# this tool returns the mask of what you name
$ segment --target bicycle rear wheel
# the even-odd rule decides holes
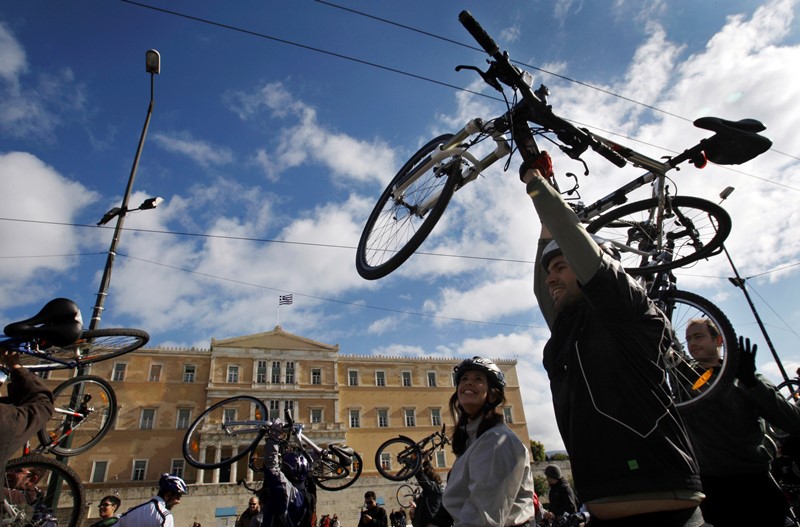
[[[397,489],[396,493],[396,497],[397,501],[401,508],[405,509],[410,507],[414,502],[416,498],[416,494],[415,489],[411,486],[407,484],[403,484]]]
[[[668,204],[664,212],[662,248],[658,251],[659,233],[655,224],[655,211],[659,201],[655,198],[632,203],[616,208],[592,221],[586,228],[588,232],[593,233],[611,242],[620,250],[623,265],[628,273],[633,275],[658,272],[683,266],[716,253],[731,231],[731,218],[722,207],[704,199],[688,196],[668,197]]]
[[[3,491],[6,507],[0,507],[1,525],[46,527],[54,525],[61,527],[74,527],[79,525],[86,512],[86,503],[83,485],[75,472],[67,466],[51,458],[34,454],[10,460],[7,464],[3,482]]]
[[[257,446],[266,431],[264,425],[268,416],[266,407],[261,400],[250,396],[237,396],[220,401],[203,412],[192,424],[185,435],[182,446],[183,455],[187,462],[195,468],[212,469],[231,464],[246,455]],[[214,457],[212,461],[207,461],[210,447],[214,447]],[[230,449],[230,454],[223,458],[220,446],[224,449]]]
[[[98,443],[113,425],[117,416],[117,403],[114,390],[106,380],[95,376],[80,376],[68,380],[60,385],[53,391],[55,411],[46,425],[38,433],[39,441],[44,448],[54,454],[69,457],[85,452]],[[59,409],[69,413],[59,413]],[[73,413],[80,415],[69,415]]]
[[[78,341],[71,345],[59,347],[51,347],[33,354],[19,354],[20,363],[26,366],[34,366],[34,369],[71,369],[77,366],[94,363],[116,357],[135,350],[145,345],[149,340],[149,334],[143,330],[127,328],[105,328],[107,329],[87,330],[83,331]]]
[[[311,478],[317,486],[325,490],[332,491],[338,491],[349,487],[355,483],[359,478],[363,469],[363,464],[362,459],[357,452],[353,452],[352,461],[350,467],[343,466],[333,453],[328,455],[331,457],[318,459],[311,464]]]
[[[800,405],[800,381],[793,379],[791,379],[779,384],[777,387],[778,392],[788,401],[796,405]],[[776,439],[781,440],[789,436],[789,434],[776,426],[772,425],[767,420],[767,430],[770,436]]]
[[[672,322],[676,340],[673,352],[665,360],[667,377],[666,385],[677,407],[686,410],[702,409],[703,403],[723,396],[734,380],[738,362],[738,345],[736,333],[728,319],[720,309],[703,297],[686,291],[673,290],[665,293],[656,303]],[[720,366],[710,369],[700,366],[682,343],[688,326],[693,320],[706,319],[713,323],[722,338],[720,349]]]
[[[457,160],[452,157],[446,158],[426,171],[416,175],[416,179],[408,182],[409,175],[430,161],[430,154],[452,138],[454,134],[444,134],[427,143],[406,162],[383,192],[366,223],[357,248],[356,269],[363,278],[373,280],[386,276],[407,260],[428,236],[444,211],[453,194],[461,172],[453,173],[445,168],[453,161],[465,163],[464,159]],[[430,209],[420,215],[419,208],[431,199],[437,199]],[[401,185],[409,185],[400,196],[394,196],[394,190]]]
[[[402,437],[397,437],[388,440],[381,444],[375,454],[375,464],[378,471],[383,477],[393,481],[404,481],[412,477],[420,470],[422,462],[422,454],[420,449],[414,441],[408,438]]]

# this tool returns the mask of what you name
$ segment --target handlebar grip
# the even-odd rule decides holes
[[[620,168],[624,168],[627,163],[626,159],[616,151],[612,149],[605,143],[594,138],[591,145],[593,150]]]
[[[459,20],[462,24],[473,37],[491,57],[500,52],[499,47],[471,14],[469,11],[465,10],[459,14]]]

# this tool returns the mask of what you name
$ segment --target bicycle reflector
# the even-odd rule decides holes
[[[706,384],[711,377],[713,373],[713,369],[708,369],[696,380],[692,387],[693,390],[698,390]]]

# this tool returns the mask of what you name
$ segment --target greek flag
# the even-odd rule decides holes
[[[293,297],[292,293],[287,295],[283,295],[279,296],[279,306],[282,305],[291,305],[293,302]]]

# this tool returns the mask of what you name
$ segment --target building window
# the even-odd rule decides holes
[[[124,381],[125,377],[126,369],[127,364],[123,363],[115,363],[112,376],[112,380],[117,381]]]
[[[380,463],[381,467],[382,467],[387,470],[391,470],[391,457],[392,457],[390,453],[382,452],[384,453],[381,453]]]
[[[290,400],[286,400],[288,401],[284,401],[284,414],[288,411],[293,417],[294,415],[294,401]]]
[[[351,428],[360,428],[360,415],[359,410],[354,409],[349,411],[349,414],[350,418],[349,419]]]
[[[311,408],[310,413],[310,419],[312,424],[322,423],[323,411],[323,409],[319,408]]]
[[[358,386],[358,374],[357,370],[349,370],[348,373],[348,385],[351,386]]]
[[[133,468],[131,478],[131,480],[136,481],[144,481],[146,473],[147,465],[147,460],[133,460]]]
[[[280,384],[280,372],[281,370],[279,361],[272,361],[271,384]]]
[[[290,361],[286,363],[285,376],[285,380],[286,384],[294,384],[295,380],[295,363]]]
[[[151,364],[148,378],[148,382],[160,382],[161,373],[162,369],[162,365],[158,364]]]
[[[108,462],[106,461],[94,461],[93,463],[91,479],[90,482],[93,483],[105,483],[107,474]]]
[[[437,386],[436,377],[436,373],[434,372],[428,372],[427,375],[427,379],[428,387],[435,387]]]
[[[227,371],[227,383],[239,383],[239,369],[238,365],[229,365]]]
[[[315,368],[311,370],[311,384],[314,385],[321,385],[321,369],[317,368]]]
[[[377,412],[378,423],[378,427],[388,427],[388,409],[378,409]]]
[[[402,386],[404,387],[408,387],[412,386],[412,382],[411,373],[410,371],[403,371],[402,374]]]
[[[258,384],[266,384],[267,380],[267,362],[268,361],[264,360],[257,361],[256,373],[256,377],[255,382]]]
[[[269,400],[269,420],[274,420],[280,416],[280,402],[276,400]]]
[[[223,423],[231,422],[236,420],[237,416],[237,408],[223,408]]]
[[[386,386],[385,376],[385,372],[383,371],[376,371],[376,386],[382,387]]]
[[[191,416],[191,409],[187,408],[182,408],[177,410],[176,429],[188,429],[190,424]]]
[[[442,468],[446,467],[445,451],[440,449],[436,453],[436,464],[437,468]]]
[[[183,382],[190,383],[194,382],[196,373],[196,365],[184,365],[183,374]]]
[[[184,474],[185,463],[184,459],[172,459],[170,474],[183,478]]]
[[[505,422],[509,424],[513,423],[512,413],[512,409],[509,407],[505,407],[504,406],[503,411]]]
[[[441,412],[442,411],[438,408],[432,408],[431,411],[431,422],[432,426],[437,426],[437,427],[442,425]]]
[[[140,422],[140,429],[144,429],[148,430],[153,429],[154,425],[156,410],[154,409],[142,409],[141,413]]]
[[[415,410],[413,409],[406,409],[404,410],[405,420],[405,426],[410,427],[414,427],[416,426],[415,415]]]

